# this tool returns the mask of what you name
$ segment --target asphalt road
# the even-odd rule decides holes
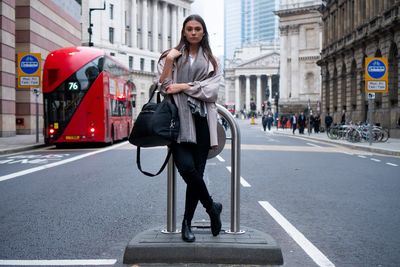
[[[260,125],[250,125],[248,121],[239,121],[241,134],[241,171],[242,180],[241,195],[241,225],[261,230],[272,236],[282,248],[285,266],[400,266],[400,203],[399,158],[377,155],[322,143],[311,142],[289,136],[279,136],[263,132]],[[123,253],[126,245],[135,235],[147,229],[166,226],[166,172],[155,178],[149,178],[139,173],[135,164],[135,148],[126,143],[120,143],[111,147],[84,149],[57,149],[29,151],[0,157],[0,265],[25,264],[95,265],[122,266]],[[230,150],[229,146],[217,157],[208,161],[204,178],[214,199],[223,203],[224,207],[222,218],[225,223],[230,221]],[[150,149],[143,153],[142,163],[145,170],[155,171],[160,165],[165,154],[165,149]],[[178,228],[182,217],[185,186],[182,180],[178,178],[177,189],[177,214]],[[209,219],[200,205],[195,216],[195,220]]]

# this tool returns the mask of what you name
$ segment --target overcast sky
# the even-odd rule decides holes
[[[224,52],[224,7],[224,0],[195,0],[191,7],[191,14],[199,14],[205,21],[210,38],[210,43],[213,53],[217,56],[222,56]]]

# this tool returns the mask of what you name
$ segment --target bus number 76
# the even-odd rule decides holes
[[[68,84],[68,88],[70,91],[73,90],[78,90],[78,83],[76,82],[69,82]]]

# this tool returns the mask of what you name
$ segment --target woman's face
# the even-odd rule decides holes
[[[195,20],[191,20],[186,23],[184,29],[184,35],[189,43],[192,45],[194,44],[198,44],[201,42],[204,35],[204,31],[202,26],[201,23]]]

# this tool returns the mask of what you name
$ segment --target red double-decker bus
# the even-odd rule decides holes
[[[87,142],[102,143],[112,143],[117,140],[127,139],[133,124],[132,115],[132,105],[134,84],[130,79],[129,70],[110,57],[102,50],[90,47],[67,47],[52,52],[47,56],[43,69],[44,122],[44,135],[46,144],[83,143]]]

